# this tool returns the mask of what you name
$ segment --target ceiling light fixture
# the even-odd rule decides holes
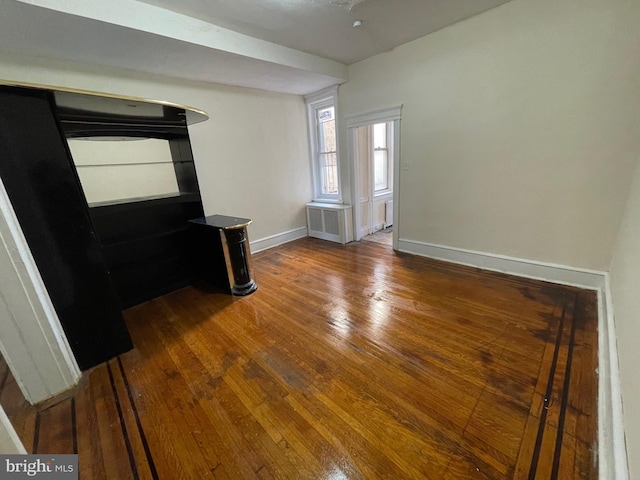
[[[356,20],[354,21],[352,26],[356,28],[361,27],[363,23],[361,20]]]

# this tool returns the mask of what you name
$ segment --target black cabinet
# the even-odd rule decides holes
[[[98,241],[96,237],[84,196],[62,132],[58,123],[51,92],[41,90],[0,87],[0,174],[30,249],[80,368],[85,369],[109,359],[133,347],[120,310],[119,303]]]
[[[129,350],[133,346],[120,310],[204,279],[205,271],[195,243],[193,229],[188,220],[204,214],[186,125],[206,120],[206,113],[188,107],[133,98],[120,98],[85,92],[75,92],[32,85],[0,85],[0,175],[45,285],[80,368],[84,370]],[[128,137],[160,138],[168,141],[179,192],[159,198],[132,199],[110,204],[88,205],[66,138],[107,137]]]
[[[107,266],[110,271],[122,308],[127,308],[194,283],[203,278],[203,269],[194,251],[188,219],[204,215],[189,136],[185,111],[177,107],[152,105],[140,102],[127,102],[116,109],[98,103],[95,98],[83,96],[72,98],[66,96],[58,105],[62,128],[68,138],[83,138],[98,148],[105,143],[104,138],[165,140],[168,144],[178,192],[159,196],[128,199],[88,205],[97,238],[103,249]],[[113,158],[115,164],[119,158]]]
[[[90,208],[90,213],[97,236],[103,248],[105,259],[110,271],[123,308],[129,307],[202,280],[204,275],[204,267],[197,257],[194,245],[193,232],[188,223],[190,218],[202,215],[202,205],[198,194],[183,194],[165,198],[151,199],[112,205],[108,205]]]
[[[194,236],[192,241],[204,267],[207,280],[222,289],[234,295],[243,296],[253,293],[258,287],[252,277],[252,263],[247,231],[247,226],[251,223],[250,219],[218,215],[212,215],[191,220],[194,227]]]

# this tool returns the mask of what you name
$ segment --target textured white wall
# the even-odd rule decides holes
[[[401,154],[409,169],[400,171],[400,238],[589,269],[606,270],[630,185],[631,173],[640,152],[640,31],[640,2],[629,0],[515,0],[500,7],[350,67],[350,81],[340,87],[340,115],[347,116],[402,103]]]
[[[125,141],[119,140],[101,140],[91,141],[75,139],[69,139],[68,144],[87,202],[94,203],[160,195],[177,194],[179,190],[168,139],[145,138]]]

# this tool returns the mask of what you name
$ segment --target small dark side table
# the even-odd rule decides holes
[[[240,296],[248,295],[256,290],[257,286],[251,275],[252,262],[247,232],[247,226],[251,223],[250,219],[219,215],[196,218],[189,221],[198,230],[196,236],[209,279],[232,294]]]

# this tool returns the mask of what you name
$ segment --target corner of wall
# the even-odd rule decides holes
[[[617,480],[629,480],[629,473],[626,443],[624,430],[622,397],[615,325],[615,316],[612,299],[609,273],[604,273],[605,281],[604,287],[598,291],[599,318],[598,329],[598,356],[599,360],[598,375],[598,444],[599,478]]]

